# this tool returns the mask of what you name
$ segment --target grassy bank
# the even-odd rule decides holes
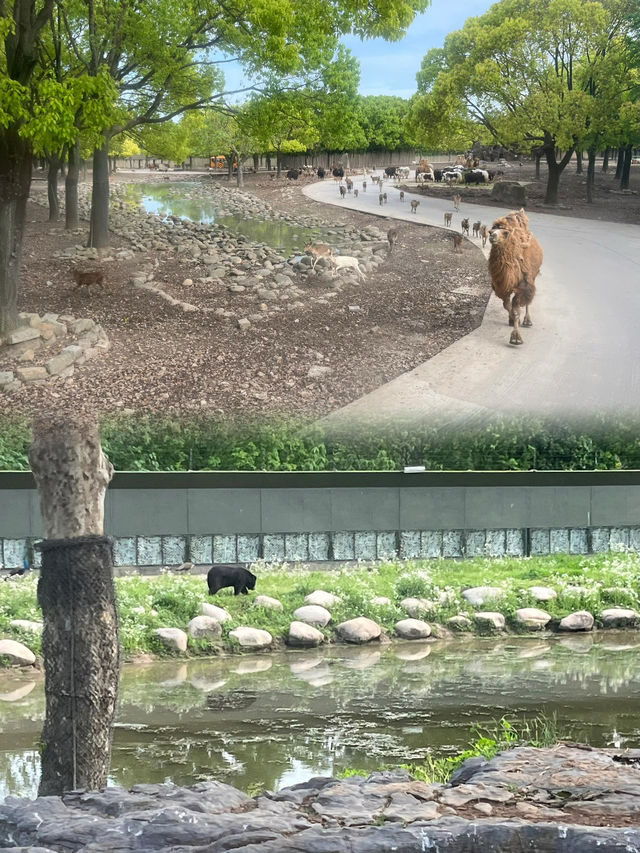
[[[433,609],[425,616],[436,637],[449,617],[463,613],[473,618],[473,609],[460,595],[465,588],[484,585],[498,586],[505,595],[478,608],[503,612],[509,630],[519,631],[514,612],[521,607],[540,606],[557,621],[573,611],[586,609],[598,619],[601,611],[614,605],[639,610],[637,553],[633,552],[586,556],[560,555],[522,559],[489,559],[392,562],[365,566],[351,566],[333,571],[310,571],[302,568],[259,564],[254,568],[258,578],[255,594],[234,597],[231,588],[209,598],[205,577],[168,574],[152,577],[134,576],[115,579],[121,622],[121,639],[125,654],[166,654],[153,632],[158,627],[175,627],[186,630],[189,620],[200,613],[201,603],[207,601],[225,607],[233,618],[223,625],[222,648],[233,650],[234,644],[228,632],[241,624],[266,629],[277,639],[285,638],[295,609],[303,604],[305,596],[318,588],[336,594],[342,601],[331,609],[333,621],[323,630],[328,641],[334,638],[333,625],[358,616],[368,616],[392,636],[395,623],[408,616],[399,603],[406,597],[424,598],[433,602]],[[41,640],[36,635],[10,627],[11,619],[41,620],[36,598],[36,578],[28,578],[0,584],[0,633],[21,641],[38,654]],[[557,593],[557,598],[539,605],[528,590],[533,586],[551,586]],[[257,594],[269,595],[282,601],[283,611],[258,607],[253,603]],[[190,654],[212,653],[216,650],[202,640],[192,646]],[[371,604],[374,597],[390,598],[391,604]]]

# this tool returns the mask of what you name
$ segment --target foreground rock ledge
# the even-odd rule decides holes
[[[254,798],[220,782],[203,782],[187,788],[164,785],[136,785],[129,791],[113,787],[101,792],[68,794],[64,798],[48,797],[33,801],[10,797],[0,807],[0,846],[0,851],[19,848],[90,853],[144,851],[163,853],[221,853],[230,849],[238,853],[388,853],[417,853],[425,850],[477,853],[482,851],[554,853],[640,853],[640,750],[615,751],[563,745],[548,749],[519,748],[500,754],[489,762],[476,758],[468,760],[446,786],[416,781],[405,771],[380,772],[341,780],[323,777]]]

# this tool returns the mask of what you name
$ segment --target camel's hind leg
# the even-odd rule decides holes
[[[512,300],[512,294],[508,294],[510,295],[503,299],[503,306],[508,314],[508,321],[510,326],[514,325],[513,315]]]
[[[517,303],[515,294],[512,303],[513,330],[510,337],[510,344],[515,345],[523,344],[523,340],[520,334],[520,307]]]
[[[519,284],[514,297],[514,302],[517,298],[519,305],[525,307],[525,315],[522,324],[525,327],[529,327],[533,326],[530,314],[529,308],[533,300],[536,291],[535,284],[530,283],[526,276],[523,281]]]

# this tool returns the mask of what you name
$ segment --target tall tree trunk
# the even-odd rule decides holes
[[[625,151],[624,147],[620,146],[617,152],[617,162],[615,176],[615,180],[620,180],[622,176],[623,169],[624,163],[624,155]]]
[[[281,155],[280,148],[278,148],[276,152],[276,172],[278,179],[281,175],[282,168]]]
[[[606,173],[608,171],[609,161],[611,149],[608,146],[604,151],[603,157],[602,172]]]
[[[243,168],[242,159],[240,155],[238,155],[237,162],[238,163],[237,170],[237,188],[243,188],[244,186]]]
[[[41,544],[42,564],[37,594],[44,621],[42,640],[45,674],[46,715],[42,735],[42,769],[39,796],[61,795],[66,791],[81,788],[92,790],[106,786],[118,690],[119,665],[118,622],[113,578],[112,543],[103,533],[104,496],[114,470],[102,451],[97,424],[78,418],[74,421],[54,416],[36,421],[29,458],[40,495],[41,512],[46,540]]]
[[[594,199],[595,173],[596,149],[595,147],[589,149],[588,154],[587,182],[587,203],[593,203]]]
[[[72,146],[70,146],[68,153],[68,167],[65,182],[65,229],[71,229],[77,228],[79,224],[78,199],[79,157],[79,143],[77,142]]]
[[[558,203],[558,194],[560,177],[564,169],[569,162],[573,153],[573,148],[567,151],[558,163],[556,159],[554,147],[552,143],[544,148],[548,169],[548,176],[544,204],[554,205]]]
[[[536,152],[535,157],[535,177],[538,181],[540,178],[541,159],[542,155],[540,152]]]
[[[582,151],[576,151],[576,174],[583,174],[583,155]]]
[[[58,221],[60,213],[59,208],[58,185],[58,177],[61,166],[61,158],[56,155],[49,155],[47,159],[48,165],[47,187],[48,191],[49,217],[49,221]]]
[[[0,128],[0,338],[18,326],[17,296],[19,288],[22,247],[26,220],[26,206],[31,184],[32,152],[29,142],[18,136],[17,130],[11,127],[4,129]]]
[[[257,174],[259,170],[259,155],[255,154],[252,155],[253,159],[253,164],[254,172]]]
[[[624,149],[624,157],[623,166],[620,183],[620,189],[629,189],[630,185],[630,176],[632,156],[632,145],[627,145]]]
[[[108,247],[110,243],[109,226],[109,171],[108,150],[109,142],[105,141],[102,147],[94,151],[93,158],[93,179],[89,245],[99,249]]]

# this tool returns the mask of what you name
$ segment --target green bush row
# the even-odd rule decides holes
[[[434,427],[413,431],[399,429],[382,437],[364,434],[341,439],[325,435],[320,428],[289,420],[268,419],[242,423],[226,419],[176,419],[148,416],[108,417],[101,424],[104,449],[117,470],[144,471],[228,470],[259,471],[323,471],[340,470],[381,471],[402,470],[403,466],[422,464],[428,470],[554,470],[640,469],[640,423],[629,420],[594,417],[588,425],[552,422],[536,419],[497,420],[488,425],[456,430]],[[27,452],[31,433],[27,420],[0,420],[0,470],[28,470]]]

